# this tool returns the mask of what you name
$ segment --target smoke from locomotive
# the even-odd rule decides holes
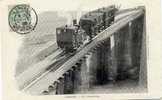
[[[92,37],[94,37],[103,30],[110,26],[114,21],[115,13],[115,12],[119,10],[113,5],[114,6],[105,7],[97,9],[98,10],[91,11],[87,13],[80,17],[79,23],[77,26],[77,20],[73,20],[73,25],[69,26],[65,25],[66,26],[59,27],[56,29],[56,33],[57,43],[58,47],[62,49],[63,51],[68,52],[73,52],[77,50],[81,45],[84,45],[84,43],[88,38],[89,42],[94,38]]]

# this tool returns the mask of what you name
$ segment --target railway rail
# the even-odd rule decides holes
[[[58,80],[61,76],[62,78],[64,73],[65,73],[74,66],[85,57],[88,53],[93,52],[93,51],[95,48],[105,42],[103,41],[111,37],[113,34],[126,25],[130,22],[136,19],[143,14],[144,14],[144,10],[140,8],[136,8],[130,15],[128,15],[121,19],[117,21],[109,27],[101,32],[95,37],[93,38],[91,42],[85,45],[85,46],[75,53],[75,55],[69,56],[64,58],[55,64],[53,63],[57,61],[46,62],[49,65],[42,65],[49,69],[42,72],[44,73],[41,72],[41,76],[40,74],[35,75],[35,78],[31,78],[31,77],[25,80],[24,81],[22,85],[21,83],[21,87],[20,89],[25,92],[32,94],[42,94],[42,92],[48,89],[51,84],[58,82]],[[25,74],[18,78],[19,81],[22,80],[22,79]],[[45,69],[45,67],[43,68],[44,69]],[[54,87],[56,88],[55,85]],[[60,52],[59,54],[61,54]],[[50,69],[49,67],[50,65]],[[29,80],[30,78],[30,82]]]
[[[18,83],[17,83],[19,87],[20,90],[29,84],[43,73],[46,71],[47,67],[51,65],[56,63],[58,59],[57,59],[62,53],[63,52],[59,49],[52,54],[42,61],[36,64],[35,64],[20,74],[21,75],[16,76],[16,79]]]

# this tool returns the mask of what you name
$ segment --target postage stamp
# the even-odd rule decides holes
[[[9,25],[11,29],[15,32],[22,34],[30,33],[33,29],[34,30],[37,24],[38,18],[36,13],[34,9],[28,5],[26,4],[21,4],[14,6],[10,11],[8,17]]]

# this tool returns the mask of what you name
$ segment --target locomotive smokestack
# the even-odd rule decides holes
[[[75,19],[73,19],[73,25],[76,25],[77,24],[77,20]]]

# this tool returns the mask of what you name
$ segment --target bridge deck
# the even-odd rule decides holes
[[[85,56],[88,52],[99,44],[104,40],[111,36],[112,34],[120,29],[127,24],[133,20],[137,18],[141,15],[143,14],[143,10],[139,9],[136,9],[133,13],[119,20],[109,27],[100,33],[94,38],[92,42],[88,44],[82,49],[64,63],[55,71],[50,70],[44,73],[37,79],[36,79],[33,81],[28,85],[24,87],[24,86],[23,87],[23,91],[28,92],[34,94],[41,94],[42,91],[47,89],[49,85],[55,81],[60,77],[68,70],[74,65],[75,65],[78,60]],[[22,75],[23,76],[19,77],[20,79],[24,76]],[[24,84],[25,83],[21,84],[22,85],[24,85]]]

